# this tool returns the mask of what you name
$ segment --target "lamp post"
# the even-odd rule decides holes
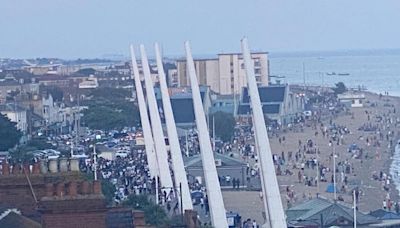
[[[336,156],[335,146],[333,142],[329,142],[329,146],[331,147],[332,146],[333,165],[332,169],[333,173],[333,184],[334,190],[333,188],[334,196],[334,201],[336,202],[337,199],[336,194],[336,162],[337,154]]]
[[[338,200],[337,199],[336,192],[336,156],[337,158],[335,151],[335,146],[333,146],[333,177],[334,193],[334,201]]]
[[[356,211],[357,213],[356,198],[356,190],[353,190],[353,222],[354,228],[357,228],[357,218]]]
[[[93,165],[94,179],[96,182],[98,178],[97,177],[97,159],[96,144],[97,140],[100,140],[101,139],[101,135],[95,135],[95,137],[93,147]]]

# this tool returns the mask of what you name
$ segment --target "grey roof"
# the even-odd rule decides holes
[[[266,86],[258,87],[258,91],[260,96],[261,103],[282,102],[284,101],[285,93],[287,86],[283,85],[278,85],[280,86]],[[241,103],[249,103],[250,98],[248,92],[248,88],[244,87],[242,92],[242,96]]]
[[[314,198],[296,206],[290,208],[286,211],[288,223],[295,224],[316,223],[320,223],[321,215],[322,215],[324,225],[343,225],[341,224],[337,224],[337,220],[344,220],[348,222],[353,222],[353,209],[343,204],[338,202],[334,203],[326,199],[318,198]],[[357,211],[357,224],[363,225],[368,224],[378,223],[379,221],[375,218],[369,215]]]
[[[373,211],[368,214],[376,218],[381,220],[394,219],[400,219],[400,214],[395,213],[390,211],[387,211],[382,209],[378,209],[378,210]]]
[[[266,114],[279,114],[280,110],[280,104],[263,104],[262,107],[263,113]],[[246,115],[251,113],[250,105],[248,104],[240,104],[237,111],[238,115]]]
[[[173,111],[175,121],[177,124],[181,124],[194,123],[195,121],[194,109],[193,104],[192,94],[188,92],[184,92],[182,93],[177,93],[173,94],[170,98],[171,104]],[[162,104],[160,89],[159,88],[155,88],[156,94],[158,94],[157,97],[157,102],[159,109],[162,109],[163,105]],[[202,86],[200,88],[200,93],[202,101],[203,103],[206,98],[208,87]]]
[[[0,220],[0,227],[27,228],[38,228],[43,227],[39,223],[19,214],[12,212],[10,212],[7,216]]]

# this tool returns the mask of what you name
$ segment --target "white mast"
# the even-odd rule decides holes
[[[203,168],[209,204],[212,225],[216,228],[224,228],[228,227],[225,208],[224,205],[219,181],[215,163],[213,151],[211,145],[208,129],[202,102],[193,60],[189,44],[189,42],[185,42],[185,46],[188,70],[191,85],[196,124],[198,132]]]
[[[356,196],[356,190],[353,190],[353,224],[354,228],[357,228],[357,210],[356,199],[357,201]]]
[[[158,161],[161,186],[165,188],[173,188],[173,184],[170,171],[167,152],[164,135],[158,108],[153,86],[153,83],[151,78],[147,55],[145,50],[144,45],[140,45],[141,58],[142,62],[142,67],[144,75],[146,88],[146,92],[148,103],[150,116],[154,139],[156,152]]]
[[[169,94],[161,56],[159,47],[157,42],[155,46],[157,65],[158,72],[161,92],[163,105],[163,109],[165,118],[168,136],[170,146],[170,150],[174,175],[175,183],[177,187],[181,182],[182,190],[182,207],[182,211],[187,210],[193,210],[193,207],[185,169],[180,146],[175,122]],[[178,193],[177,195],[178,199],[180,196]]]
[[[135,85],[137,96],[142,127],[145,143],[145,147],[147,158],[150,173],[151,177],[156,177],[159,175],[159,171],[158,166],[156,154],[154,148],[154,144],[147,110],[142,87],[138,68],[134,50],[133,46],[131,44],[130,49],[131,53],[132,69],[134,77]]]
[[[254,73],[254,66],[251,59],[246,37],[242,41],[242,47],[243,57],[245,65],[248,84],[248,88],[254,121],[255,135],[258,147],[258,152],[263,181],[262,182],[263,197],[266,213],[269,213],[270,217],[268,226],[272,228],[279,228],[287,226],[279,189],[279,187],[272,158],[271,148],[270,146],[266,127],[257,85]]]

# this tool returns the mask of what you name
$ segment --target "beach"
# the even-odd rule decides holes
[[[335,150],[336,184],[336,200],[352,205],[352,191],[357,190],[357,206],[360,211],[369,212],[381,208],[385,205],[392,211],[396,210],[395,206],[399,201],[399,193],[389,173],[395,146],[399,137],[399,131],[396,124],[400,119],[400,114],[396,109],[400,104],[400,97],[384,96],[369,92],[362,92],[365,96],[364,107],[351,108],[346,112],[342,111],[338,113],[320,116],[320,122],[313,120],[306,121],[301,131],[295,128],[278,131],[273,133],[269,131],[271,148],[275,158],[282,201],[285,208],[298,204],[304,201],[317,196],[334,200],[335,193],[326,191],[333,187],[333,155]],[[223,191],[227,211],[237,211],[244,217],[256,218],[258,222],[263,220],[260,212],[264,210],[258,191],[245,192]],[[336,126],[335,130],[329,130],[331,125]],[[333,135],[336,140],[331,140]]]

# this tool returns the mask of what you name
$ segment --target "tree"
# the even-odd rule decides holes
[[[136,106],[132,103],[128,103],[128,105],[124,105],[124,107],[120,106],[118,107],[114,105],[110,105],[104,104],[102,106],[96,105],[90,105],[88,109],[83,112],[84,115],[82,120],[89,128],[94,129],[110,130],[115,129],[121,129],[127,126],[134,126],[138,124],[139,118],[138,110]]]
[[[84,75],[87,76],[94,75],[96,72],[96,70],[92,68],[83,68],[85,69],[81,69],[76,72],[78,74]]]
[[[22,135],[22,134],[16,127],[16,123],[11,122],[5,115],[0,114],[0,151],[6,151],[15,146],[19,141]]]
[[[89,108],[83,112],[84,116],[82,120],[89,128],[94,129],[110,130],[115,129],[120,129],[127,126],[134,126],[140,123],[139,112],[137,106],[132,102],[125,99],[131,95],[129,90],[110,88],[100,88],[91,92],[92,99],[88,102],[86,104]]]
[[[35,148],[35,150],[53,149],[55,149],[55,148],[52,144],[48,143],[45,137],[39,137],[37,138],[33,138],[27,142],[26,146],[28,147]]]
[[[147,195],[130,195],[127,200],[123,202],[124,207],[125,206],[131,207],[134,209],[140,210],[144,211],[146,223],[152,225],[159,227],[163,227],[170,222],[165,211],[160,206],[149,200]]]
[[[334,92],[336,95],[341,94],[347,91],[347,89],[344,83],[343,82],[339,82],[334,85],[337,87],[333,88]]]
[[[223,112],[217,112],[210,116],[209,121],[212,123],[214,117],[215,130],[216,136],[220,138],[223,141],[227,141],[231,140],[234,132],[235,123],[236,123],[234,118],[232,114]],[[211,130],[213,129],[211,126]]]
[[[111,204],[114,196],[115,190],[116,190],[115,187],[110,181],[102,179],[101,182],[102,192],[105,197],[107,204]]]
[[[20,146],[15,149],[10,151],[11,160],[15,163],[27,162],[31,161],[34,157],[32,152],[35,150],[36,150],[36,148],[25,146],[27,145],[22,145],[24,146]]]
[[[55,102],[61,102],[63,99],[64,93],[59,87],[55,86],[43,86],[42,89],[48,93],[51,94],[52,97]]]

